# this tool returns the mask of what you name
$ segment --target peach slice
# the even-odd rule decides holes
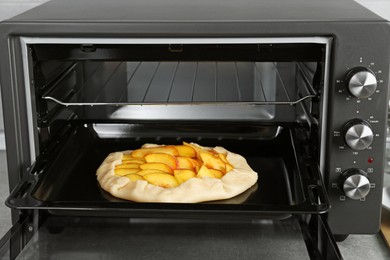
[[[151,163],[147,163],[140,165],[140,169],[145,170],[150,169],[157,170],[169,173],[169,174],[173,174],[173,170],[167,165],[163,163],[153,162]]]
[[[221,171],[213,169],[208,169],[204,164],[200,169],[196,177],[201,178],[206,177],[215,178],[219,178],[219,179],[223,177],[223,173]]]
[[[151,184],[164,188],[170,188],[178,186],[179,184],[175,177],[167,173],[151,173],[143,176],[143,178]]]
[[[197,159],[189,158],[189,159],[191,162],[193,166],[193,167],[197,166],[201,167],[199,166],[202,166],[203,162],[201,160]]]
[[[143,164],[146,162],[142,159],[138,158],[133,158],[129,159],[122,159],[122,163],[124,164],[135,163],[139,164]]]
[[[198,172],[196,177],[200,178],[207,177],[214,178],[214,174],[210,172],[208,168],[207,167],[203,165]]]
[[[137,174],[131,174],[123,176],[129,179],[134,182],[138,180],[143,180],[145,179],[141,176]]]
[[[122,176],[132,174],[138,173],[140,170],[141,169],[136,169],[132,168],[128,169],[129,168],[125,169],[127,168],[123,169],[116,169],[114,170],[115,174],[115,175]]]
[[[194,168],[195,172],[199,172],[199,171],[201,167],[202,166],[195,166]]]
[[[229,163],[227,159],[227,154],[224,154],[218,153],[219,158],[225,163]]]
[[[200,168],[203,164],[203,162],[198,159],[195,159],[189,158],[192,164],[193,164],[193,169],[194,167],[195,172],[198,172]]]
[[[177,150],[179,154],[179,156],[195,158],[197,154],[194,148],[190,146],[186,145],[176,145],[175,147]]]
[[[227,173],[233,170],[234,168],[230,163],[226,163],[225,173],[226,172]]]
[[[169,166],[173,170],[177,168],[177,163],[178,165],[176,158],[171,155],[162,153],[155,153],[151,154],[147,154],[145,157],[146,162],[149,163],[163,163]]]
[[[194,167],[193,162],[192,164],[191,158],[187,157],[183,157],[179,156],[180,157],[176,157],[176,158],[178,162],[178,167],[176,168],[181,169],[193,169]]]
[[[133,159],[132,155],[130,154],[132,153],[125,153],[127,154],[123,154],[122,160]]]
[[[208,169],[214,176],[216,178],[221,179],[224,175],[225,174],[221,171],[216,169]]]
[[[140,164],[136,163],[130,163],[128,164],[120,164],[115,166],[115,169],[139,169]]]
[[[185,142],[182,143],[184,144],[182,145],[187,146],[195,150],[196,154],[196,156],[198,159],[199,157],[200,159],[199,154],[204,151],[204,149],[202,149],[202,148],[192,144]]]
[[[169,174],[169,173],[162,171],[154,169],[144,169],[146,170],[142,170],[136,173],[139,174],[137,175],[144,176],[148,174],[155,173],[160,173]]]
[[[158,147],[142,148],[135,150],[131,153],[132,157],[137,158],[144,158],[146,155],[151,154],[167,154],[173,156],[178,156],[179,154],[177,149],[173,146],[160,146]]]
[[[180,169],[178,170],[174,170],[174,175],[179,184],[181,184],[189,179],[190,179],[196,176],[196,173],[194,171],[186,169]]]
[[[216,169],[224,172],[226,167],[224,162],[220,159],[218,155],[216,156],[211,153],[207,152],[202,152],[201,151],[200,156],[205,165],[210,169]]]

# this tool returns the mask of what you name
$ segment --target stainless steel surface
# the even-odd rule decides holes
[[[321,133],[325,133],[328,126],[328,122],[326,119],[328,116],[328,110],[329,100],[328,102],[329,94],[328,88],[329,84],[330,63],[331,55],[331,49],[332,39],[328,38],[328,42],[326,45],[325,61],[324,72],[324,86],[325,86],[322,93],[322,104],[323,102],[322,108],[321,115],[322,113],[322,118],[320,123],[321,129],[320,128]],[[320,147],[320,158],[319,165],[321,173],[324,174],[325,172],[325,166],[326,146],[324,145]],[[327,138],[328,138],[326,134],[321,134],[320,137],[320,143],[326,144],[325,143],[327,142]]]
[[[346,196],[352,199],[357,200],[364,199],[368,194],[370,190],[370,183],[367,177],[366,177],[359,172],[359,171],[352,170],[346,173],[347,175],[343,183],[342,187],[344,192]]]
[[[347,84],[348,84],[348,88],[352,95],[358,98],[367,98],[371,96],[375,91],[377,87],[377,81],[376,77],[371,71],[367,70],[363,70],[355,71],[353,70],[349,73],[353,74],[349,76]]]
[[[345,127],[347,128],[345,132],[345,140],[349,147],[355,150],[363,150],[368,148],[371,144],[373,140],[374,135],[371,128],[365,123],[363,122],[357,122],[359,123],[354,123]]]
[[[333,39],[326,37],[278,37],[248,38],[244,37],[234,38],[214,38],[210,37],[204,38],[132,38],[64,38],[42,37],[21,37],[22,44],[271,44],[294,43],[312,43],[329,45]]]
[[[193,126],[191,130],[186,132],[178,131],[175,135],[172,128],[168,133],[163,131],[163,126],[159,132],[158,127],[153,126],[154,131],[151,131],[148,135],[148,127],[142,127],[142,125],[124,124],[112,124],[96,123],[92,125],[94,133],[100,138],[114,139],[117,138],[136,138],[140,136],[149,137],[153,138],[157,136],[161,138],[165,136],[174,136],[178,139],[193,138],[195,130]],[[270,140],[275,138],[281,133],[283,128],[279,126],[274,127],[257,127],[251,131],[253,133],[246,132],[245,133],[235,131],[233,132],[227,128],[221,129],[219,130],[218,135],[224,137],[224,139],[244,139],[244,135],[247,138],[251,137],[258,140],[261,139],[266,140]],[[214,137],[215,139],[215,134],[199,133],[198,131],[197,138],[199,140],[208,137]]]
[[[33,130],[36,129],[36,125],[34,123],[34,117],[35,113],[33,112],[32,101],[32,96],[33,82],[30,76],[31,72],[29,68],[31,60],[29,58],[28,52],[28,48],[27,44],[23,44],[23,39],[21,39],[21,47],[22,55],[24,60],[23,61],[24,85],[26,89],[26,96],[25,100],[26,104],[26,109],[28,125],[28,138],[30,154],[30,162],[31,164],[35,163],[36,159],[38,146],[36,146],[37,139],[36,136],[36,131]]]

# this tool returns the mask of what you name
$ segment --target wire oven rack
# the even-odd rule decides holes
[[[270,62],[233,62],[95,62],[95,67],[90,74],[86,76],[82,84],[76,84],[67,95],[58,95],[57,86],[55,85],[42,95],[43,99],[53,101],[62,106],[134,106],[157,105],[196,105],[209,104],[216,105],[220,104],[227,105],[295,105],[305,100],[317,97],[318,93],[313,87],[310,80],[315,73],[308,69],[307,64],[291,62],[280,63]],[[295,84],[297,74],[302,79],[299,84]]]

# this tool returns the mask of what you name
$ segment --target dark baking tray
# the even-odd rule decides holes
[[[100,188],[95,175],[97,169],[106,156],[111,152],[138,148],[145,143],[174,144],[180,144],[183,140],[165,137],[161,138],[99,138],[93,129],[92,124],[82,124],[73,126],[69,134],[62,139],[66,140],[53,152],[48,154],[45,160],[41,158],[11,194],[6,203],[10,208],[25,209],[45,209],[54,214],[113,216],[156,217],[183,216],[198,217],[214,215],[225,218],[250,217],[286,217],[295,213],[325,213],[329,208],[329,203],[316,161],[311,158],[304,158],[307,151],[307,144],[295,135],[295,129],[284,129],[274,140],[225,140],[221,138],[211,138],[199,140],[188,138],[184,141],[194,141],[205,146],[222,146],[231,151],[243,155],[247,160],[249,164],[259,175],[258,183],[246,192],[232,199],[193,204],[181,203],[140,203],[122,200],[111,196]]]

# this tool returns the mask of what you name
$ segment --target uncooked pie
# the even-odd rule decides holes
[[[197,144],[184,142],[183,145],[165,145],[145,144],[138,150],[116,152],[109,154],[97,170],[97,179],[102,189],[119,198],[139,202],[159,202],[192,203],[228,199],[243,193],[257,182],[258,176],[250,167],[243,156],[231,152],[221,147],[203,147]]]

